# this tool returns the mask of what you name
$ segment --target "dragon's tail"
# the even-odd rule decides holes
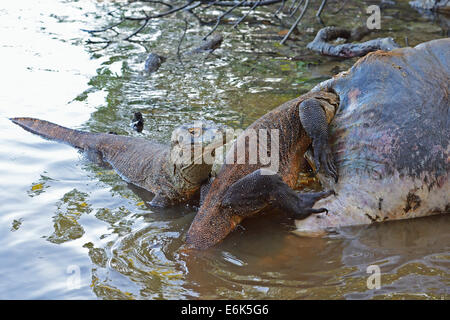
[[[70,129],[47,121],[31,118],[24,117],[22,118],[10,118],[11,121],[28,131],[41,136],[47,139],[61,141],[59,142],[64,142],[72,146],[86,150],[88,149],[95,148],[96,140],[98,139],[91,139],[98,134]]]

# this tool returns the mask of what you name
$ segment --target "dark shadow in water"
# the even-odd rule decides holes
[[[287,232],[286,219],[273,214],[255,219],[248,219],[244,230],[237,230],[218,246],[204,251],[195,251],[182,254],[182,258],[186,263],[188,288],[203,297],[223,297],[231,294],[236,298],[250,297],[279,299],[283,297],[298,298],[367,298],[388,296],[393,293],[408,297],[419,292],[432,291],[436,296],[445,295],[445,288],[438,284],[446,278],[448,263],[448,252],[450,248],[450,236],[447,231],[450,226],[450,216],[444,215],[375,224],[368,226],[350,227],[343,229],[340,233],[316,238],[301,237]],[[380,291],[369,290],[366,285],[368,276],[367,267],[374,264],[378,265],[381,270],[384,287]],[[421,289],[415,286],[416,277],[403,278],[410,272],[427,280]],[[252,292],[251,286],[259,286],[267,288],[267,292]],[[242,290],[247,291],[247,295],[241,296],[237,293]]]
[[[127,187],[141,199],[145,202],[146,207],[152,211],[151,216],[159,216],[162,218],[167,218],[169,219],[182,216],[184,215],[198,210],[198,206],[199,196],[193,197],[188,203],[167,207],[160,207],[152,206],[149,204],[153,198],[154,194],[145,189],[142,188],[130,183],[127,183]]]

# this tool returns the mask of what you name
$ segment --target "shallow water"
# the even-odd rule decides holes
[[[280,46],[278,32],[286,27],[267,24],[271,16],[262,12],[236,30],[224,26],[225,44],[211,56],[201,55],[179,62],[176,55],[178,43],[184,29],[184,19],[169,19],[151,22],[141,39],[150,40],[142,44],[126,42],[115,43],[103,50],[85,43],[91,37],[80,29],[102,28],[112,19],[106,14],[117,6],[108,2],[41,0],[21,6],[9,0],[0,7],[0,71],[0,131],[0,299],[186,299],[203,298],[340,299],[391,298],[448,299],[450,295],[449,275],[450,257],[449,216],[438,216],[348,229],[345,233],[321,238],[304,238],[293,235],[294,220],[273,214],[248,220],[221,244],[204,252],[186,253],[182,251],[183,239],[196,212],[196,207],[186,206],[169,209],[155,209],[147,206],[150,195],[127,184],[112,171],[91,163],[71,147],[39,138],[12,124],[7,117],[28,116],[49,120],[65,126],[99,132],[111,131],[168,142],[172,128],[193,119],[207,119],[242,129],[276,106],[307,91],[317,83],[351,66],[354,61],[321,57],[304,49],[320,26],[312,17],[305,16],[303,32],[285,46]],[[382,11],[382,32],[375,36],[392,36],[403,47],[406,36],[410,45],[445,36],[443,21],[420,16],[403,1],[399,7]],[[339,26],[355,26],[367,17],[360,13],[366,3],[351,1],[340,13]],[[189,30],[181,47],[183,52],[199,43],[210,27],[198,25],[194,18],[187,16]],[[147,50],[170,57],[156,74],[149,76],[141,73]],[[381,270],[381,289],[367,289],[368,265],[378,265]],[[141,135],[128,126],[134,110],[142,111],[146,127]],[[324,22],[331,26],[335,20],[330,13],[338,7],[331,6],[323,15]],[[138,25],[126,24],[120,32],[131,33]]]

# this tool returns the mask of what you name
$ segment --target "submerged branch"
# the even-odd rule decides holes
[[[304,7],[301,13],[288,32],[285,36],[280,43],[280,44],[284,44],[290,36],[300,22],[300,21],[303,17],[307,9],[309,4],[309,0],[306,0]]]
[[[141,2],[145,4],[154,4],[167,7],[163,12],[150,15],[148,12],[142,11],[137,16],[131,15],[116,17],[119,21],[101,29],[93,30],[81,29],[84,31],[94,35],[100,34],[108,31],[112,31],[118,35],[120,34],[114,29],[126,21],[132,21],[141,22],[141,25],[133,32],[121,40],[133,42],[132,38],[142,32],[148,24],[150,20],[171,16],[178,12],[185,11],[197,18],[201,24],[210,24],[208,23],[202,23],[202,20],[195,14],[194,10],[199,7],[205,9],[211,7],[230,7],[216,19],[213,27],[204,38],[205,39],[215,32],[219,25],[223,22],[223,18],[239,7],[248,7],[250,8],[246,14],[237,21],[234,25],[235,28],[252,12],[258,7],[262,6],[266,6],[278,3],[284,3],[284,0],[256,0],[252,1],[246,0],[227,1],[215,0],[187,0],[181,5],[182,1],[179,1],[177,6],[166,1],[152,0],[129,0],[128,4]],[[121,8],[127,6],[126,4],[121,6]],[[90,40],[90,44],[95,43]]]
[[[301,0],[290,14],[289,17],[292,17],[298,10],[303,3],[304,1],[305,0]],[[294,3],[295,5],[295,2]]]
[[[285,4],[285,0],[282,0],[282,4],[280,6],[276,11],[274,14],[274,16],[277,16],[284,8]]]
[[[400,47],[391,37],[383,38],[379,38],[360,43],[329,44],[329,42],[339,38],[343,38],[349,41],[359,40],[370,31],[366,30],[356,29],[354,31],[333,27],[327,27],[319,30],[314,40],[307,45],[308,49],[318,52],[323,55],[344,58],[348,58],[364,56],[366,54],[373,51],[380,50],[390,51]]]
[[[213,1],[216,2],[214,5],[219,6],[225,6],[232,7],[241,2],[237,1]],[[263,6],[265,6],[274,4],[282,2],[284,0],[264,0],[258,5]],[[254,1],[243,1],[241,5],[240,3],[240,6],[245,7],[251,7],[254,5]],[[212,1],[200,1],[203,3],[209,3],[214,2]]]
[[[233,26],[233,28],[235,28],[249,15],[252,11],[256,9],[257,6],[259,6],[262,0],[257,0],[252,7],[248,10],[246,14],[243,15]]]
[[[316,14],[316,18],[317,17],[319,18],[327,2],[327,0],[323,0]]]
[[[235,9],[243,4],[243,3],[247,1],[245,0],[242,1],[237,3],[232,7],[226,11],[221,15],[218,17],[215,25],[210,32],[202,39],[205,40],[216,30],[220,23],[223,18],[230,13]]]
[[[212,27],[204,37],[205,40],[216,31],[219,26],[224,22],[224,18],[238,8],[246,7],[250,8],[238,19],[232,23],[234,29],[259,7],[280,4],[273,15],[282,22],[286,16],[292,16],[297,14],[301,10],[299,14],[280,43],[284,44],[295,30],[306,13],[310,4],[310,0],[293,0],[287,9],[288,1],[284,0],[183,0],[175,1],[171,2],[167,0],[162,1],[158,0],[129,0],[127,4],[138,3],[157,5],[161,10],[154,12],[150,9],[140,11],[135,8],[130,8],[133,13],[123,14],[119,17],[115,17],[118,21],[104,28],[96,30],[83,30],[93,35],[102,37],[101,34],[105,32],[112,31],[119,37],[119,32],[115,28],[120,26],[126,21],[135,21],[141,24],[132,32],[121,39],[123,41],[136,42],[133,38],[143,31],[148,25],[150,20],[172,16],[179,12],[184,12],[190,14],[196,18],[201,25],[212,25]],[[228,7],[221,12],[215,19],[210,22],[203,21],[196,13],[204,13],[206,9],[212,7]],[[322,43],[317,42],[322,38],[318,37],[315,41],[311,48],[316,48],[319,46],[323,52],[333,54],[329,44],[324,44],[327,40],[322,39]],[[327,3],[327,0],[320,0],[320,5],[315,16],[319,18]],[[285,17],[278,17],[278,14],[283,12],[283,9],[286,9]],[[114,39],[108,38],[112,43]],[[126,7],[126,4],[120,7]]]

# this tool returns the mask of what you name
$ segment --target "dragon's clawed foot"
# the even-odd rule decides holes
[[[314,156],[314,160],[316,168],[316,174],[318,173],[321,167],[324,169],[325,173],[332,177],[337,184],[338,180],[338,175],[333,154],[329,145],[327,141],[322,141],[314,141],[313,144]]]

